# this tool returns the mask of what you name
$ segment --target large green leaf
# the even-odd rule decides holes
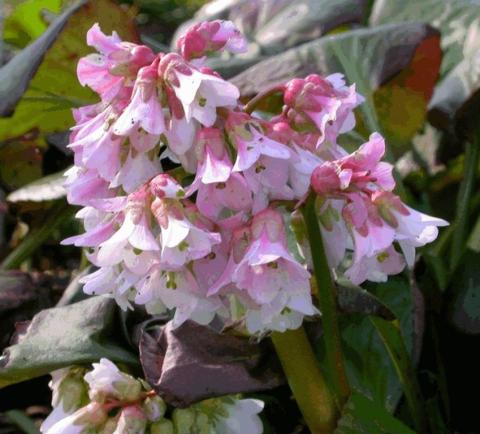
[[[65,12],[40,38],[21,52],[0,70],[0,94],[3,99],[8,97],[3,104],[6,113],[15,107],[14,115],[8,119],[0,119],[0,141],[13,137],[20,136],[33,129],[46,133],[65,130],[73,123],[71,112],[72,107],[95,101],[95,96],[89,89],[81,87],[76,77],[76,66],[79,58],[91,52],[85,41],[86,32],[97,21],[105,33],[110,33],[115,29],[125,40],[132,41],[139,40],[130,15],[112,0],[90,0]],[[16,107],[13,105],[28,85],[27,89]]]
[[[352,387],[360,391],[375,401],[382,403],[390,412],[394,410],[402,394],[402,387],[390,358],[374,326],[368,317],[350,315],[341,318],[341,328],[346,361],[347,371]],[[372,286],[372,292],[398,317],[408,352],[412,353],[414,336],[413,313],[414,306],[409,285],[403,277],[393,277],[388,282]]]
[[[13,112],[18,101],[22,96],[26,90],[33,76],[42,62],[44,56],[61,33],[69,19],[82,5],[82,3],[77,3],[58,17],[45,33],[26,48],[19,53],[4,66],[0,70],[0,116],[10,116]]]
[[[0,359],[0,388],[46,374],[52,371],[69,365],[90,363],[104,357],[108,358],[113,361],[134,364],[138,363],[137,358],[113,338],[117,308],[114,300],[98,295],[71,305],[44,310],[35,316],[17,344],[7,348]]]
[[[381,404],[377,403],[358,393],[353,393],[343,410],[342,415],[338,422],[335,434],[415,434],[412,430],[385,410]]]
[[[48,25],[44,16],[48,14],[59,14],[64,0],[27,0],[17,4],[15,8],[6,18],[4,24],[3,38],[5,42],[9,43],[18,47],[23,47],[33,40],[39,37],[45,31]]]
[[[480,271],[479,267],[480,259],[480,253],[476,253],[472,251],[468,250],[464,260],[453,284],[455,294],[452,302],[451,311],[451,322],[460,330],[469,334],[480,334]]]
[[[437,77],[441,54],[439,46],[439,33],[424,23],[407,23],[381,26],[375,28],[354,30],[324,37],[291,49],[257,64],[235,77],[232,81],[241,89],[243,96],[252,96],[270,86],[298,76],[304,76],[311,73],[326,74],[336,72],[344,72],[350,82],[355,82],[359,91],[366,97],[366,103],[362,106],[363,122],[367,131],[379,130],[387,136],[393,145],[405,147],[424,122],[428,103]]]

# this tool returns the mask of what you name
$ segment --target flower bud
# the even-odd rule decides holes
[[[166,419],[162,419],[162,420],[156,422],[151,425],[150,430],[151,434],[175,434],[175,430],[174,425],[170,420]]]
[[[131,402],[139,399],[142,392],[142,386],[140,382],[129,375],[119,371],[117,367],[108,359],[102,358],[99,363],[93,363],[94,369],[85,375],[85,381],[90,385],[89,395],[91,400],[99,402],[103,402],[108,398],[114,398],[121,401]]]
[[[143,404],[143,409],[148,420],[151,421],[157,421],[163,417],[165,413],[166,409],[166,405],[162,398],[157,395],[150,397],[146,398]]]
[[[143,433],[145,429],[147,424],[147,420],[145,414],[142,410],[140,406],[136,405],[132,405],[130,406],[124,407],[121,413],[116,429],[113,434],[120,434],[133,433],[131,434]]]
[[[192,429],[195,423],[195,412],[192,408],[180,409],[178,408],[173,411],[172,417],[175,428],[177,434],[188,434],[193,433]]]

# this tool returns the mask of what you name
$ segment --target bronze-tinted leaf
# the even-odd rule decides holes
[[[19,271],[0,271],[0,349],[3,349],[8,344],[11,337],[15,330],[15,323],[28,320],[35,314],[42,309],[49,307],[53,304],[53,300],[48,289],[41,285],[38,278],[34,281],[31,276],[27,273]]]
[[[251,343],[248,338],[219,333],[209,327],[199,325],[191,321],[188,321],[174,330],[170,321],[167,325],[147,327],[143,330],[140,340],[140,357],[146,379],[159,395],[172,405],[180,407],[185,407],[195,402],[212,397],[235,393],[258,391],[273,388],[283,383],[280,365],[267,339],[259,344]]]

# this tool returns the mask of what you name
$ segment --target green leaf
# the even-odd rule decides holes
[[[360,125],[360,131],[364,136],[377,129],[389,138],[389,143],[402,150],[410,145],[410,140],[424,123],[428,105],[436,80],[441,57],[438,32],[427,25],[420,23],[406,23],[381,26],[375,28],[353,30],[318,39],[291,49],[261,62],[241,73],[232,80],[240,89],[244,96],[252,96],[273,85],[298,76],[304,76],[311,73],[326,74],[337,72],[344,72],[350,82],[356,82],[358,91],[366,97],[366,103],[362,105],[363,120]]]
[[[81,7],[82,3],[77,3],[64,12],[49,28],[46,32],[33,43],[24,49],[0,69],[0,116],[10,116],[13,112],[18,101],[22,96],[27,88],[33,76],[42,62],[44,56],[58,37],[71,16]]]
[[[384,405],[388,411],[393,412],[402,394],[402,388],[394,367],[385,348],[372,323],[368,317],[357,315],[341,316],[341,332],[348,376],[352,387],[374,400]],[[392,311],[399,320],[409,354],[413,352],[414,329],[413,324],[413,301],[409,285],[404,277],[390,277],[389,282],[373,285],[371,290],[376,297]]]
[[[371,400],[359,393],[354,392],[345,406],[341,417],[338,422],[337,428],[333,434],[415,434],[412,430],[385,410],[382,405]]]
[[[452,301],[451,312],[451,321],[457,328],[465,333],[480,335],[480,272],[479,268],[480,258],[480,253],[476,252],[468,251],[457,274],[457,278],[452,280],[455,282],[455,294]]]
[[[27,0],[17,5],[11,14],[9,14],[4,23],[4,32],[3,37],[5,42],[22,48],[27,45],[30,41],[37,38],[47,29],[48,25],[44,17],[45,13],[52,14],[57,14],[61,11],[63,0]]]
[[[40,432],[31,418],[26,414],[22,411],[18,410],[11,410],[6,412],[5,413],[6,417],[24,433],[27,434],[40,434]]]
[[[114,339],[115,324],[117,307],[113,300],[102,296],[97,296],[71,305],[44,310],[35,316],[17,344],[7,348],[0,359],[0,387],[37,377],[66,366],[90,363],[105,357],[115,362],[134,364],[138,363],[137,357],[123,348],[122,344]]]
[[[35,202],[40,202],[53,200],[61,198],[66,195],[66,191],[63,185],[65,181],[64,174],[65,170],[57,173],[41,178],[11,193],[7,197],[7,201],[12,202],[30,201]]]
[[[89,0],[82,6],[74,6],[59,17],[41,37],[21,52],[0,70],[0,106],[4,114],[16,110],[10,119],[0,119],[0,141],[13,137],[18,137],[33,129],[47,133],[67,130],[73,123],[71,108],[93,102],[97,100],[92,91],[80,85],[76,77],[76,68],[79,58],[94,51],[85,42],[87,30],[97,21],[104,32],[108,34],[115,30],[126,40],[134,42],[139,39],[130,15],[112,0]],[[15,108],[15,103],[23,95]]]
[[[388,352],[402,386],[410,412],[416,428],[419,433],[427,433],[427,420],[425,414],[425,409],[412,359],[406,347],[402,333],[399,327],[398,321],[389,321],[376,317],[371,317],[370,319],[380,336]]]
[[[395,317],[394,313],[378,298],[369,292],[358,286],[352,284],[352,283],[345,279],[344,281],[337,281],[337,289],[336,293],[337,297],[337,303],[340,313],[349,314],[375,315],[387,319],[394,319]]]

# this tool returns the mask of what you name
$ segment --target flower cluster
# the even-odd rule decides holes
[[[263,402],[255,399],[241,399],[231,396],[206,400],[193,405],[189,408],[169,410],[163,400],[142,380],[137,379],[121,371],[109,359],[101,359],[99,363],[94,363],[91,372],[79,367],[65,368],[53,372],[50,384],[53,393],[52,402],[54,409],[41,426],[41,432],[45,434],[123,434],[127,433],[138,434],[150,433],[155,434],[188,434],[192,433],[219,434],[259,434],[263,432],[262,423],[258,415],[263,410]]]
[[[68,201],[84,207],[77,216],[83,220],[86,232],[64,242],[90,248],[89,259],[99,269],[83,279],[88,294],[111,294],[125,310],[134,303],[146,306],[148,313],[174,312],[173,322],[177,326],[189,318],[206,325],[217,315],[231,321],[243,319],[250,333],[299,328],[304,317],[318,313],[311,298],[309,265],[298,252],[291,225],[291,211],[310,194],[317,194],[318,214],[331,267],[356,282],[384,280],[387,275],[401,272],[406,262],[412,266],[416,248],[434,240],[443,221],[412,210],[391,192],[395,186],[391,165],[380,161],[386,146],[378,133],[350,156],[337,142],[338,136],[353,129],[355,122],[353,111],[363,100],[353,85],[348,87],[340,74],[293,79],[282,87],[285,104],[280,114],[268,120],[249,113],[239,101],[239,89],[203,65],[207,54],[223,50],[239,52],[246,48],[245,40],[229,21],[215,21],[193,25],[178,42],[178,53],[154,53],[148,47],[122,42],[115,33],[106,37],[96,24],[88,33],[87,42],[99,52],[82,59],[78,66],[79,81],[97,92],[102,102],[75,110],[76,125],[72,130],[70,147],[75,153],[75,166],[67,172]],[[166,159],[178,167],[166,174],[161,167]]]

